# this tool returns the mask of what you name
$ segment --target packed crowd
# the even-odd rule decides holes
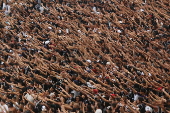
[[[170,4],[169,0],[0,0],[0,91],[0,113],[170,113],[170,22]]]

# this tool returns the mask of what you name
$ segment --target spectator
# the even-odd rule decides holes
[[[0,5],[0,94],[1,99],[0,106],[0,112],[32,113],[67,113],[71,112],[82,113],[146,113],[150,112],[152,113],[170,113],[170,82],[169,73],[170,65],[169,60],[170,49],[169,40],[170,35],[169,28],[169,0],[158,0],[154,1],[142,0],[133,1],[121,0],[34,0],[1,0]]]

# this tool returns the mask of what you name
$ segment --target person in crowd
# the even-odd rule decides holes
[[[0,91],[0,113],[170,113],[170,35],[170,4],[169,0],[138,0],[134,1],[126,0],[0,0]]]

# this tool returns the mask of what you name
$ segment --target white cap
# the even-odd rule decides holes
[[[144,75],[143,71],[141,74],[142,75]]]
[[[48,41],[45,41],[45,44],[49,44],[50,43],[49,39]]]
[[[52,27],[47,27],[50,29],[52,29]]]
[[[112,81],[117,81],[114,79],[112,79]]]
[[[47,107],[43,106],[42,105],[42,109],[45,109]]]
[[[87,86],[91,88],[96,88],[89,82],[87,82]]]
[[[105,63],[108,65],[110,65],[110,62]]]
[[[145,9],[140,9],[141,12],[145,11],[143,10]]]
[[[59,30],[59,34],[60,33],[63,31]]]
[[[145,111],[148,111],[152,113],[153,110],[150,106],[146,106],[145,109]]]
[[[117,30],[118,34],[119,33],[123,32],[121,30]]]
[[[102,110],[100,109],[98,109],[94,112],[97,113],[102,113]]]
[[[50,97],[55,95],[55,93],[50,93],[49,97],[50,95]]]
[[[147,75],[152,76],[152,74],[150,73]]]
[[[87,59],[89,60],[85,60],[89,63],[91,63],[91,60]]]
[[[66,29],[66,33],[69,33],[69,29]]]

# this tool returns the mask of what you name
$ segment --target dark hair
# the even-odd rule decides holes
[[[6,102],[4,99],[0,100],[4,103]]]
[[[145,100],[141,97],[140,97],[137,99],[141,102]]]
[[[78,108],[74,108],[73,107],[72,112],[76,112],[76,111],[81,109]]]
[[[9,102],[8,105],[9,107],[13,107],[13,103],[11,102]]]
[[[100,108],[102,107],[101,103],[97,103],[97,107]]]
[[[32,111],[28,110],[23,113],[32,113],[30,112]]]
[[[115,108],[117,104],[118,103],[115,103],[111,104],[111,106]]]
[[[92,110],[91,105],[89,103],[87,106],[87,112],[93,111]]]

